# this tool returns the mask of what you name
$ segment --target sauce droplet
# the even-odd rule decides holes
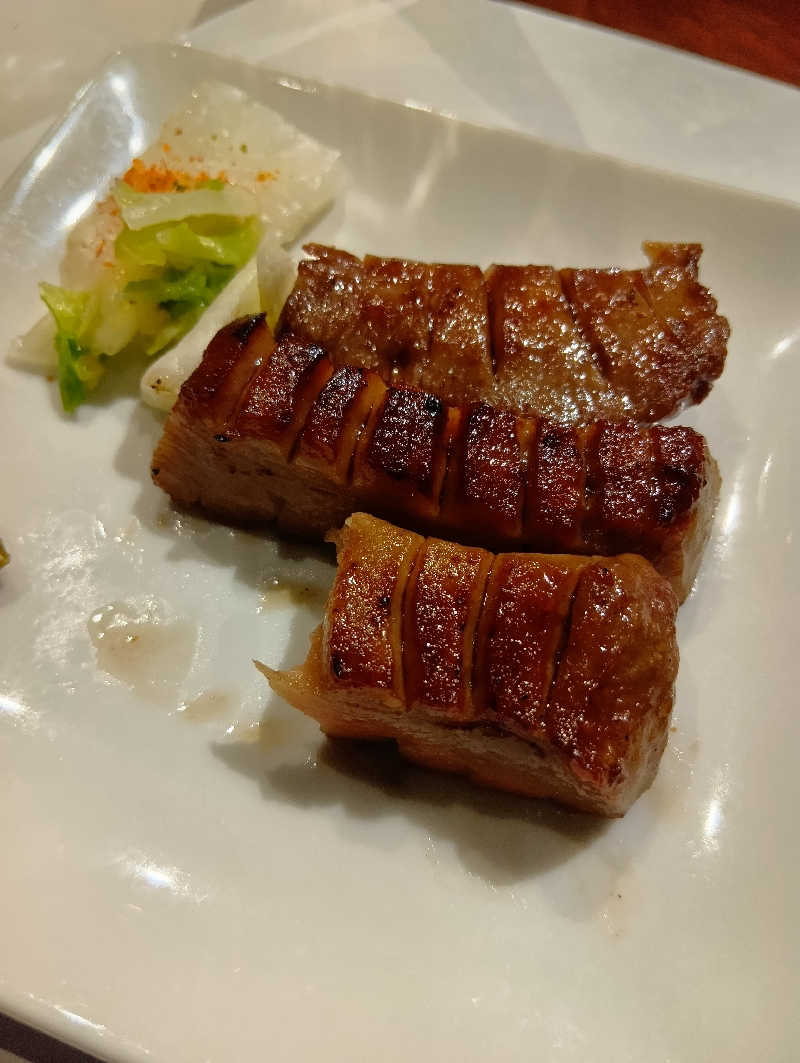
[[[178,707],[178,712],[182,718],[194,722],[208,722],[226,714],[231,705],[231,699],[229,695],[220,691],[211,690],[203,692]]]
[[[280,608],[290,605],[315,607],[319,608],[323,606],[327,600],[328,588],[277,576],[272,576],[263,583],[260,597],[261,601],[257,611],[262,614],[271,608]]]
[[[174,695],[174,689],[187,675],[192,663],[197,637],[196,627],[188,621],[180,619],[165,619],[157,603],[149,602],[143,608],[127,603],[113,603],[102,606],[93,612],[88,622],[89,634],[95,648],[98,667],[127,685],[138,694],[154,701],[164,702]]]
[[[237,720],[225,730],[225,735],[227,739],[234,742],[253,745],[262,743],[263,739],[262,724],[258,721],[250,721],[246,720],[241,722]]]

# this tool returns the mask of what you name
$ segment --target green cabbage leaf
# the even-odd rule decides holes
[[[103,376],[111,357],[129,348],[151,357],[178,341],[189,330],[242,266],[254,256],[262,231],[256,216],[241,217],[210,213],[133,229],[126,224],[115,242],[115,264],[91,291],[75,291],[42,282],[39,291],[55,322],[59,386],[63,408],[70,413],[81,404]],[[213,189],[205,190],[212,196],[222,194]]]

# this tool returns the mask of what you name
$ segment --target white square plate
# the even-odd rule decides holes
[[[100,1055],[129,1060],[596,1060],[789,1060],[795,1051],[796,963],[798,697],[790,666],[796,648],[800,585],[793,536],[799,511],[792,427],[800,381],[800,209],[570,151],[337,89],[292,80],[191,50],[154,46],[112,59],[1,193],[2,347],[37,316],[36,280],[55,278],[66,229],[152,135],[175,102],[203,78],[221,78],[242,87],[342,153],[351,177],[347,193],[312,234],[351,249],[442,260],[635,265],[642,239],[703,241],[702,275],[733,324],[728,367],[707,401],[682,419],[705,433],[724,473],[723,495],[698,586],[680,613],[681,668],[672,736],[656,783],[623,820],[605,823],[487,792],[380,757],[329,747],[311,722],[271,697],[249,662],[299,663],[332,570],[322,552],[178,516],[148,478],[148,463],[161,421],[135,400],[135,376],[68,419],[58,412],[52,384],[3,366],[2,534],[13,560],[0,576],[0,770],[2,777],[0,1008]],[[90,618],[112,603],[155,620],[138,628],[139,666],[126,672],[122,652],[90,638]]]

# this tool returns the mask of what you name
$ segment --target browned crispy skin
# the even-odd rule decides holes
[[[371,500],[370,508],[383,505],[389,510],[396,508],[398,515],[408,514],[420,520],[436,518],[449,445],[450,421],[447,408],[435,396],[417,389],[389,387],[376,403],[357,450],[353,466],[352,487],[359,496]]]
[[[588,554],[642,553],[671,581],[681,599],[689,592],[708,533],[718,492],[718,473],[702,437],[687,428],[600,422],[584,428],[557,424],[479,403],[464,407],[446,405],[436,396],[411,387],[387,387],[375,373],[350,367],[335,369],[319,347],[287,336],[272,349],[269,336],[258,320],[228,326],[211,344],[201,365],[183,387],[153,459],[153,477],[179,504],[200,506],[225,519],[255,523],[277,520],[282,529],[317,538],[357,509],[366,509],[424,532],[495,549],[530,548]]]
[[[576,322],[575,311],[565,292],[558,271],[548,266],[494,266],[487,273],[492,343],[498,401],[526,412],[536,413],[561,422],[576,422],[602,417],[616,419],[632,416],[631,407],[604,374],[604,364]]]
[[[525,517],[525,539],[537,548],[579,552],[584,539],[583,523],[587,509],[587,491],[586,444],[593,438],[598,426],[587,429],[540,419],[536,425],[527,475],[527,509]]]
[[[337,478],[346,479],[356,440],[372,408],[376,394],[383,395],[383,388],[376,380],[375,375],[361,369],[344,366],[334,371],[312,403],[298,441],[295,459],[299,465],[326,468],[334,467]]]
[[[495,558],[488,582],[478,635],[476,681],[477,695],[487,718],[523,738],[541,737],[545,732],[548,698],[559,648],[565,640],[565,627],[578,576],[586,567],[586,559],[565,555],[538,555],[533,565],[528,554],[500,554]]]
[[[690,387],[690,401],[700,402],[708,393],[713,382],[723,371],[730,329],[727,320],[717,313],[717,302],[710,293],[698,280],[699,264],[702,248],[701,244],[673,244],[646,242],[643,247],[652,265],[644,273],[648,299],[656,314],[690,356],[683,365],[683,378],[678,388]],[[692,364],[700,370],[692,374]]]
[[[275,343],[263,315],[241,318],[225,326],[213,337],[200,364],[183,385],[182,391],[184,402],[191,407],[203,410],[217,421],[221,427],[227,423],[241,401],[251,377],[261,363],[271,356],[275,349]]]
[[[404,700],[404,680],[402,664],[402,614],[404,590],[410,569],[423,542],[422,537],[387,524],[384,536],[375,536],[364,523],[355,522],[348,537],[341,543],[339,576],[328,601],[322,650],[330,664],[332,674],[341,688],[368,689],[387,706],[400,706]]]
[[[698,281],[699,244],[644,244],[651,265],[643,269],[555,269],[547,265],[493,266],[484,274],[475,266],[430,264],[367,255],[363,260],[334,248],[310,244],[278,325],[278,337],[292,335],[324,346],[335,365],[350,364],[376,370],[387,383],[408,383],[438,394],[446,402],[458,404],[482,401],[563,422],[586,424],[601,419],[650,423],[674,412],[684,403],[701,401],[723,369],[730,326],[716,311],[716,301]]]
[[[318,343],[330,352],[334,351],[342,355],[334,359],[335,364],[352,364],[380,371],[382,362],[375,349],[368,344],[369,336],[354,333],[364,310],[363,280],[363,264],[354,256],[338,249],[319,245],[306,245],[309,257],[300,263],[297,283],[287,301],[282,314],[283,329],[302,337],[314,334]],[[350,344],[354,339],[355,347],[350,358]]]
[[[577,325],[595,353],[605,378],[629,403],[630,416],[649,423],[672,413],[684,400],[700,402],[722,371],[729,332],[727,321],[716,313],[716,302],[697,280],[701,245],[645,244],[652,266],[644,270],[561,270],[562,285],[572,307]]]
[[[442,265],[368,256],[362,261],[338,249],[310,244],[305,249],[310,255],[299,264],[297,282],[284,307],[279,328],[280,335],[294,334],[324,345],[335,365],[356,365],[376,371],[387,383],[406,382],[433,392],[447,402],[491,397],[494,393],[488,333],[487,295],[481,271],[476,266]]]
[[[395,739],[404,755],[430,766],[467,775],[479,782],[526,795],[550,797],[572,807],[611,816],[621,815],[654,778],[666,741],[678,661],[675,633],[676,595],[644,559],[629,555],[609,559],[527,554],[496,555],[434,539],[422,540],[365,514],[354,514],[336,536],[339,564],[322,629],[314,635],[306,664],[288,673],[263,669],[274,689],[334,736]],[[405,600],[405,607],[397,614],[394,603]]]
[[[526,449],[531,427],[529,419],[519,417],[510,411],[496,408],[484,403],[477,403],[465,409],[459,419],[459,429],[454,441],[453,458],[449,465],[439,516],[441,527],[457,538],[463,535],[463,529],[470,528],[473,541],[490,543],[515,542],[521,538],[525,483]]]
[[[434,265],[432,269],[430,294],[428,298],[430,329],[430,345],[421,358],[417,358],[408,382],[440,395],[445,402],[468,402],[474,399],[493,399],[496,394],[492,371],[487,293],[482,272],[477,266]],[[398,379],[405,380],[405,375],[401,372]]]
[[[611,559],[588,566],[579,580],[573,597],[570,624],[547,704],[546,729],[549,740],[570,757],[573,772],[591,784],[610,784],[623,772],[626,759],[631,756],[645,775],[654,776],[666,739],[668,716],[664,695],[664,681],[672,682],[677,674],[678,655],[674,632],[676,601],[666,581],[652,579],[652,569],[640,558],[628,554],[624,580]]]
[[[405,616],[405,664],[407,704],[458,722],[472,720],[472,663],[477,623],[492,557],[486,550],[461,546],[439,539],[427,539],[419,555],[407,590]]]
[[[250,381],[248,389],[238,409],[233,430],[241,436],[267,440],[280,450],[284,456],[288,456],[297,435],[305,423],[312,404],[332,374],[332,367],[321,348],[289,338],[275,347],[270,356],[264,360]]]

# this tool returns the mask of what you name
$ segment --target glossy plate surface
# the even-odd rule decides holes
[[[698,585],[680,615],[681,668],[673,733],[656,784],[622,821],[603,823],[487,792],[379,757],[328,746],[312,723],[271,697],[249,660],[278,665],[301,661],[333,570],[325,553],[177,515],[148,478],[148,461],[162,422],[135,400],[136,374],[68,420],[59,414],[52,384],[4,366],[1,532],[13,561],[0,575],[0,777],[2,781],[0,1008],[105,1056],[133,1060],[625,1060],[791,1059],[795,1040],[798,860],[796,843],[798,699],[793,672],[800,590],[793,538],[799,519],[793,424],[800,377],[800,305],[797,294],[800,211],[796,207],[648,171],[336,89],[302,83],[190,50],[153,47],[112,59],[1,194],[2,347],[38,315],[35,281],[55,278],[65,230],[150,137],[178,97],[209,76],[238,84],[341,152],[351,175],[347,193],[312,234],[354,250],[443,260],[637,265],[642,239],[703,241],[702,275],[734,327],[727,370],[707,401],[681,419],[706,434],[725,477],[722,500]]]

